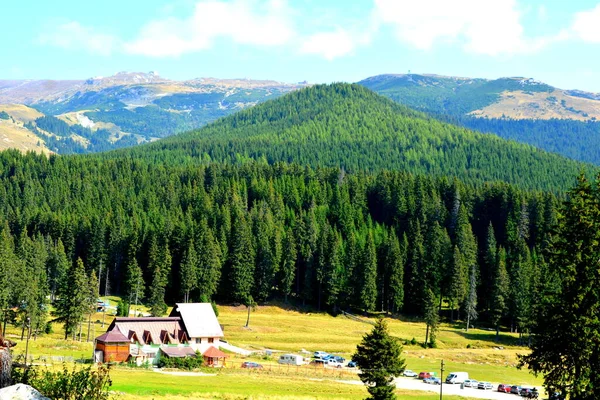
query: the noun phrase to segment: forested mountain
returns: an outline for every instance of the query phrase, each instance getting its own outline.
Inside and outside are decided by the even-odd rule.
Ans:
[[[383,310],[422,315],[428,307],[437,307],[441,295],[456,311],[466,303],[471,273],[476,273],[478,308],[482,319],[494,324],[504,321],[525,330],[531,321],[537,290],[541,290],[545,265],[541,253],[547,244],[558,201],[552,194],[522,191],[504,183],[469,185],[453,180],[394,172],[348,174],[338,169],[301,167],[297,165],[248,163],[238,166],[159,165],[135,157],[111,159],[90,156],[58,157],[7,151],[0,153],[0,261],[1,307],[20,305],[17,319],[31,315],[35,330],[44,328],[46,294],[62,299],[58,307],[68,299],[87,298],[99,288],[94,278],[99,272],[101,293],[118,293],[131,301],[137,297],[160,315],[168,304],[188,296],[191,301],[212,299],[249,304],[277,297],[324,310],[348,309]],[[510,278],[510,285],[500,284]]]
[[[221,117],[304,86],[305,84],[287,84],[271,81],[257,81],[242,79],[223,80],[208,78],[202,78],[185,81],[176,81],[163,78],[156,73],[132,73],[122,72],[109,77],[98,77],[85,80],[61,81],[38,80],[28,81],[0,81],[0,110],[12,103],[27,105],[42,113],[45,118],[54,118],[68,123],[70,129],[48,130],[36,121],[21,120],[21,125],[36,135],[50,150],[61,154],[94,152],[134,145],[200,127]],[[6,127],[0,124],[0,134],[4,133]],[[17,121],[19,115],[12,115]],[[11,116],[11,108],[6,111]]]
[[[600,122],[595,121],[600,118],[600,97],[596,94],[579,91],[565,91],[531,79],[519,78],[504,78],[492,80],[409,74],[407,75],[380,75],[365,79],[359,83],[397,102],[432,115],[439,119],[485,133],[493,133],[501,137],[529,144],[551,152],[555,152],[571,158],[600,165],[600,154],[596,149],[600,148]]]
[[[107,154],[107,157],[132,156],[148,159],[156,163],[193,163],[214,161],[232,163],[237,163],[252,159],[271,164],[280,161],[298,163],[304,165],[337,167],[349,171],[374,171],[390,169],[442,176],[455,176],[467,182],[500,181],[515,183],[522,187],[549,190],[565,190],[572,185],[574,176],[587,166],[522,144],[507,141],[491,135],[485,135],[444,123],[395,103],[359,85],[345,84],[312,86],[229,116],[199,130],[165,139],[148,145]]]

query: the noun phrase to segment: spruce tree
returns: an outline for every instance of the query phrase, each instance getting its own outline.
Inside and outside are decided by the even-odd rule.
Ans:
[[[359,376],[361,380],[366,386],[372,400],[392,400],[396,398],[394,392],[396,388],[394,382],[394,378],[401,375],[405,368],[405,361],[402,357],[402,347],[398,340],[390,335],[385,320],[380,317],[376,322],[372,331],[364,336],[356,351],[352,356],[352,360],[356,363],[361,372]]]
[[[65,340],[70,336],[75,336],[76,330],[78,326],[83,320],[84,316],[88,310],[88,302],[89,296],[88,283],[88,279],[85,273],[85,268],[82,260],[79,257],[76,262],[72,264],[65,277],[59,285],[57,293],[57,300],[55,303],[55,320],[63,323],[65,330]]]
[[[372,233],[370,230],[367,235],[365,246],[362,253],[361,262],[363,270],[361,285],[360,296],[361,308],[366,311],[372,311],[375,309],[377,297],[377,266],[376,249]]]
[[[404,301],[404,268],[405,258],[404,253],[401,249],[400,243],[396,234],[392,230],[390,244],[387,250],[385,261],[390,274],[389,283],[389,298],[391,305],[391,311],[395,313],[402,309]],[[403,243],[407,241],[405,234],[403,237]],[[404,249],[406,248],[406,244],[403,245]]]
[[[190,292],[196,289],[198,282],[197,277],[198,259],[193,240],[188,241],[187,249],[181,263],[180,270],[180,285],[184,299],[184,303],[188,303],[190,300]]]
[[[465,311],[467,319],[466,324],[466,331],[468,332],[471,322],[477,319],[478,314],[477,311],[477,283],[476,266],[472,264],[469,280],[469,289],[465,305]]]
[[[292,286],[295,278],[297,257],[296,242],[294,234],[292,229],[287,229],[283,245],[283,259],[280,271],[280,288],[285,297],[285,302],[288,303],[288,297],[292,291]]]
[[[250,308],[254,301],[252,297],[252,292],[254,284],[254,249],[252,243],[251,232],[247,222],[246,217],[241,209],[236,208],[234,218],[231,235],[231,243],[228,262],[229,266],[229,294],[230,300],[241,303]]]
[[[210,300],[216,292],[218,287],[221,276],[221,251],[218,243],[210,227],[206,227],[203,234],[201,242],[200,250],[198,254],[198,266],[197,270],[198,276],[198,287],[201,297]]]
[[[509,287],[510,283],[506,269],[506,253],[504,249],[500,247],[498,253],[495,271],[493,279],[492,292],[491,320],[496,330],[496,341],[498,340],[499,334],[499,325],[507,310],[507,300],[509,292]]]
[[[424,318],[426,325],[426,334],[424,343],[425,347],[435,347],[436,339],[436,334],[438,329],[439,323],[439,315],[438,300],[435,294],[432,289],[427,289],[427,294],[425,306],[425,311]]]
[[[600,397],[600,376],[597,372],[600,368],[600,284],[600,270],[598,266],[598,255],[600,251],[600,176],[593,185],[581,174],[575,188],[569,191],[569,196],[558,216],[558,224],[549,247],[548,258],[548,279],[554,278],[557,282],[556,288],[549,284],[541,295],[542,300],[533,329],[533,338],[531,346],[531,353],[520,357],[520,365],[544,375],[544,385],[547,392],[552,393],[558,391],[570,399],[579,400],[592,400]]]

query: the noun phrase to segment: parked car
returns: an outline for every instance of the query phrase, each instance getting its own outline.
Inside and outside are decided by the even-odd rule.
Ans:
[[[511,393],[511,385],[505,384],[499,384],[497,390],[499,392],[507,393]]]
[[[242,363],[241,368],[256,369],[261,369],[264,367],[260,364],[255,362],[251,362],[247,361]]]
[[[548,399],[551,400],[565,400],[565,399],[560,392],[555,392],[552,394],[550,394]]]
[[[335,356],[334,358],[336,362],[344,364],[343,363],[345,362],[345,358],[344,358],[340,356]]]
[[[428,377],[424,379],[423,378],[423,383],[430,384],[434,383],[433,382],[436,378],[429,376],[431,377]]]
[[[478,386],[478,389],[489,390],[493,390],[493,385],[489,382],[479,382]]]
[[[343,363],[338,362],[333,358],[328,358],[330,359],[326,360],[326,365],[330,367],[338,368],[342,368],[343,367]]]
[[[429,372],[420,372],[418,376],[418,379],[422,379],[431,378],[432,376],[433,375]]]
[[[477,380],[473,379],[465,379],[464,383],[464,387],[466,387],[477,388],[479,383]]]
[[[520,396],[522,397],[535,399],[538,398],[538,394],[537,389],[533,388],[522,388],[520,392]]]
[[[313,355],[314,358],[319,359],[324,359],[330,356],[329,353],[322,351],[315,351]]]
[[[350,368],[356,368],[357,366],[357,365],[354,361],[350,361],[347,363],[347,367]]]
[[[417,377],[418,374],[411,370],[405,370],[403,373],[404,376],[407,377]]]
[[[430,384],[441,385],[441,381],[440,379],[436,377],[431,377],[433,378],[429,378],[431,379]]]
[[[513,385],[511,388],[510,393],[513,394],[520,394],[521,388],[521,386]]]

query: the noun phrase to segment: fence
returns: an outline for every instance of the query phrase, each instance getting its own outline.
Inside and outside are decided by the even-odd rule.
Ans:
[[[346,311],[341,311],[342,314],[346,317],[355,321],[367,324],[374,326],[375,324],[374,322],[367,319],[362,318],[350,313],[344,312]]]

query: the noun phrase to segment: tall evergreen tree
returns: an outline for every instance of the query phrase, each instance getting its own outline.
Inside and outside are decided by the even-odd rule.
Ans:
[[[87,304],[87,299],[89,298],[88,281],[87,277],[85,273],[85,268],[82,260],[79,257],[76,262],[72,264],[66,275],[64,280],[60,283],[57,293],[58,300],[55,303],[55,320],[63,323],[65,330],[65,340],[70,336],[75,336],[77,327],[82,321],[88,309]]]
[[[375,309],[377,297],[377,264],[376,249],[372,233],[370,230],[367,235],[365,246],[362,253],[361,262],[363,270],[363,274],[361,284],[360,296],[361,308],[367,311],[372,311]]]
[[[401,247],[398,238],[394,232],[392,232],[389,246],[387,250],[385,261],[390,274],[389,285],[389,301],[391,304],[391,311],[395,313],[402,309],[404,301],[404,272],[406,241],[406,235],[403,235],[403,246]]]
[[[352,359],[357,365],[361,372],[359,376],[361,380],[365,384],[370,395],[368,399],[377,400],[392,400],[396,398],[394,392],[396,388],[394,381],[395,377],[399,376],[405,369],[405,361],[402,357],[402,347],[395,337],[390,336],[386,322],[381,318],[376,321],[372,331],[364,336],[355,353],[353,354]]]
[[[181,263],[180,270],[180,284],[182,292],[184,296],[184,303],[190,302],[190,292],[196,289],[198,283],[197,278],[198,258],[193,240],[190,240],[186,251]]]
[[[491,321],[495,327],[496,331],[496,341],[498,340],[499,334],[499,325],[501,320],[505,314],[507,309],[507,302],[509,291],[509,287],[510,283],[506,269],[506,251],[501,247],[498,251],[496,266],[493,281],[492,292]]]
[[[283,259],[280,274],[280,288],[285,297],[285,302],[288,303],[288,296],[291,294],[296,272],[297,255],[296,244],[296,240],[292,229],[287,229],[283,245]]]
[[[600,289],[600,270],[598,266],[598,255],[600,251],[600,178],[592,185],[583,175],[579,177],[577,186],[569,192],[569,196],[558,216],[558,225],[549,249],[548,262],[551,272],[550,277],[558,279],[558,286],[542,294],[542,304],[538,309],[537,319],[533,329],[532,353],[521,357],[520,363],[538,373],[544,374],[545,390],[550,393],[559,391],[570,399],[581,400],[592,400],[600,397],[600,375],[596,373],[600,368]]]
[[[476,268],[474,264],[471,269],[469,280],[469,289],[465,305],[465,311],[467,319],[466,324],[466,331],[468,332],[470,325],[473,320],[477,319],[478,315],[477,310],[477,285]]]

